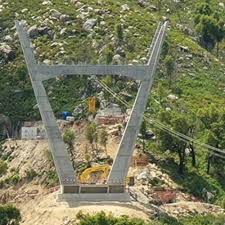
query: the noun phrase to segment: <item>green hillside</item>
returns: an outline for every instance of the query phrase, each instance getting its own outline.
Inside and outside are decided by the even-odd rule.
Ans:
[[[225,44],[224,40],[214,43],[214,36],[209,33],[215,27],[209,22],[209,29],[203,26],[203,20],[196,25],[196,16],[206,15],[199,10],[205,1],[192,1],[182,0],[178,1],[164,0],[149,1],[145,0],[105,0],[63,0],[44,1],[40,0],[22,0],[18,1],[2,0],[0,10],[0,113],[9,116],[14,126],[23,121],[40,119],[23,56],[15,30],[14,24],[15,20],[26,20],[30,29],[34,24],[32,41],[35,47],[38,61],[52,63],[100,63],[143,64],[147,62],[149,46],[158,23],[168,18],[170,22],[167,39],[164,46],[160,63],[146,114],[179,132],[192,137],[202,143],[206,143],[221,149],[225,149],[225,105]],[[196,165],[192,166],[191,158],[184,155],[186,146],[184,142],[163,132],[153,125],[152,128],[159,138],[156,142],[147,143],[149,152],[170,175],[187,191],[204,200],[203,188],[215,195],[211,201],[225,206],[224,160],[211,155],[202,147],[194,145],[196,153]],[[99,90],[85,77],[71,77],[63,79],[50,80],[46,85],[52,105],[56,114],[66,110],[72,111],[80,102],[80,98],[96,94]],[[212,13],[207,14],[214,21],[225,21],[225,1],[210,0],[208,4]],[[124,91],[133,95],[137,89],[131,90],[131,84],[124,79],[115,78],[112,87],[115,92]],[[6,55],[2,50],[6,44],[11,50],[13,55]],[[204,30],[209,42],[201,43],[201,35]],[[209,155],[212,164],[208,175],[206,172]],[[178,170],[179,159],[183,159],[183,167]],[[88,22],[91,27],[85,27],[85,23],[90,19],[95,19]],[[169,157],[165,152],[169,149],[171,153]],[[217,45],[219,50],[217,55]]]

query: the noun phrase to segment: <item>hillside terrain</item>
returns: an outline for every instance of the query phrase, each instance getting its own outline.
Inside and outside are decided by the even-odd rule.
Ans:
[[[32,41],[38,63],[50,64],[130,64],[135,65],[148,63],[149,47],[159,21],[169,20],[169,28],[146,112],[142,133],[150,129],[155,135],[155,139],[138,139],[136,151],[149,155],[149,162],[146,168],[131,168],[130,173],[137,181],[132,191],[137,197],[138,207],[146,207],[146,217],[150,215],[148,205],[156,204],[152,190],[160,188],[176,190],[176,202],[161,204],[157,210],[175,218],[181,216],[200,215],[224,213],[225,203],[225,168],[224,164],[225,134],[225,61],[225,0],[198,1],[176,0],[117,0],[22,0],[18,1],[0,0],[0,159],[0,204],[14,203],[21,209],[25,219],[22,224],[41,223],[50,215],[55,216],[58,211],[57,206],[51,206],[51,202],[58,188],[58,180],[46,140],[37,140],[21,141],[18,132],[25,121],[39,121],[40,117],[15,27],[15,20],[22,21],[27,28],[28,34]],[[118,104],[122,111],[126,112],[127,107],[108,93],[93,79],[83,76],[71,77],[64,75],[44,83],[57,119],[63,111],[73,112],[76,119],[75,124],[61,129],[63,134],[67,128],[74,130],[75,136],[72,145],[71,157],[79,167],[79,173],[101,161],[110,165],[115,156],[121,135],[112,133],[116,128],[105,127],[109,135],[106,153],[104,146],[96,140],[95,147],[88,142],[85,135],[91,117],[87,109],[87,99],[91,96],[96,96],[101,105]],[[131,106],[138,90],[139,82],[133,81],[120,77],[107,76],[99,78]],[[39,211],[32,220],[28,210],[37,198],[41,206],[47,204],[43,217]],[[59,220],[48,223],[73,224],[75,216],[67,223],[64,217],[60,216]],[[84,127],[78,133],[77,121]],[[133,214],[138,217],[138,213],[126,211],[126,215]],[[62,216],[66,209],[59,205]],[[14,140],[6,140],[7,136],[14,137]],[[8,134],[5,133],[4,127],[8,127]],[[220,28],[218,37],[216,28]],[[5,126],[5,117],[9,123]],[[178,224],[192,224],[187,222]]]

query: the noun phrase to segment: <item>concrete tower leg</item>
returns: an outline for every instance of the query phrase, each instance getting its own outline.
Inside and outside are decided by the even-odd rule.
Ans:
[[[49,144],[59,179],[61,187],[61,192],[64,193],[70,192],[68,193],[78,192],[78,186],[75,179],[75,173],[64,143],[61,136],[60,132],[49,101],[44,87],[41,80],[41,75],[37,69],[37,66],[33,52],[31,48],[31,44],[22,26],[17,22],[16,25],[20,41],[22,47],[29,73],[32,85],[34,92],[38,105],[43,122],[45,127],[49,142]]]
[[[148,74],[144,80],[142,81],[138,92],[136,98],[132,111],[121,141],[119,147],[117,155],[108,178],[108,184],[113,188],[122,190],[125,186],[125,182],[134,148],[137,137],[139,132],[143,117],[152,85],[153,84],[154,76],[159,59],[161,50],[165,36],[167,25],[167,21],[165,24],[158,28],[153,39],[151,50],[151,55],[148,64],[149,67]]]

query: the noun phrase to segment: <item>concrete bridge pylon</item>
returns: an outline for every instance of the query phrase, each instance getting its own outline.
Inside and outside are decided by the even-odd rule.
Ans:
[[[118,201],[122,202],[129,201],[129,196],[125,189],[125,181],[128,171],[135,144],[140,128],[147,102],[154,79],[154,75],[159,61],[161,49],[164,42],[168,24],[167,21],[159,25],[155,33],[150,49],[150,57],[147,65],[140,65],[136,66],[128,65],[88,65],[84,64],[78,65],[52,65],[38,64],[34,56],[32,45],[26,31],[21,22],[16,21],[16,27],[28,70],[34,92],[45,129],[47,134],[49,145],[51,151],[61,187],[61,192],[59,195],[59,200],[88,201]],[[131,79],[140,80],[141,82],[129,120],[126,126],[119,148],[106,184],[104,185],[81,185],[76,178],[76,172],[73,167],[61,135],[51,106],[43,84],[43,81],[56,77],[63,74],[68,75],[111,75],[124,76]]]

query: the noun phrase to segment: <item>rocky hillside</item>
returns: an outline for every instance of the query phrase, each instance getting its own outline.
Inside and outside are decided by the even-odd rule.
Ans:
[[[122,63],[142,64],[147,62],[148,48],[158,21],[167,17],[171,19],[171,26],[167,41],[170,46],[165,47],[165,54],[169,51],[177,58],[176,89],[182,93],[182,98],[190,110],[195,112],[196,108],[205,107],[208,101],[212,100],[217,105],[223,104],[223,77],[224,73],[223,66],[218,59],[199,46],[193,24],[193,19],[195,7],[192,3],[177,1],[140,1],[136,0],[128,1],[56,1],[27,1],[13,2],[6,0],[1,0],[0,34],[1,78],[0,112],[9,115],[15,123],[22,120],[35,119],[40,116],[35,108],[35,102],[16,33],[14,24],[15,20],[23,21],[27,25],[29,34],[35,47],[38,61],[49,64],[54,63]],[[86,93],[88,82],[83,78],[70,78],[73,80],[57,82],[50,81],[48,85],[50,97],[55,111],[70,110],[78,103],[77,99]],[[158,86],[162,85],[165,93],[169,92],[167,85],[168,78],[162,65],[158,73],[160,80],[155,86],[154,95],[157,99],[159,95]],[[217,9],[224,10],[217,1],[212,1]],[[125,84],[118,83],[121,87],[125,89]],[[223,56],[223,44],[221,50],[221,60]],[[158,3],[162,2],[160,9]],[[153,106],[155,111],[157,106]]]
[[[225,0],[198,1],[176,0],[129,0],[124,1],[102,0],[22,0],[18,1],[0,0],[0,113],[10,118],[14,130],[22,125],[23,121],[40,120],[40,117],[15,28],[15,20],[21,20],[26,27],[33,44],[38,62],[47,64],[74,63],[129,64],[145,64],[148,59],[149,46],[158,22],[169,18],[170,23],[159,66],[146,113],[147,117],[163,123],[168,129],[177,131],[198,141],[180,139],[169,134],[158,125],[147,121],[147,129],[151,128],[156,135],[156,141],[145,140],[145,151],[151,155],[152,164],[156,165],[154,172],[144,171],[145,176],[155,177],[158,179],[140,181],[140,186],[145,186],[140,195],[145,199],[152,182],[159,186],[162,180],[169,180],[170,185],[188,195],[201,201],[207,201],[225,207],[225,173],[224,160],[218,157],[199,143],[205,143],[220,149],[225,149],[224,139],[225,135],[224,123],[225,111],[223,106],[225,102],[225,43],[223,38],[217,42],[213,33],[216,23],[223,32],[222,26],[225,19]],[[42,178],[37,182],[48,186],[57,184],[57,178],[51,163],[46,168],[47,160],[51,161],[51,157],[47,150],[47,142],[33,142],[24,144],[18,141],[11,146],[10,141],[2,146],[0,154],[4,171],[4,162],[9,163],[8,177],[2,177],[1,187],[6,188],[32,180],[36,177]],[[88,114],[86,110],[79,110],[80,104],[86,105],[87,97],[95,95],[102,101],[120,104],[91,79],[84,77],[69,77],[63,76],[45,83],[46,88],[53,108],[57,117],[63,111],[73,111],[81,113],[81,117],[86,119]],[[110,77],[100,78],[125,100],[132,104],[139,82]],[[3,127],[0,123],[0,134]],[[142,140],[138,140],[138,144],[142,144]],[[206,195],[211,195],[210,201]],[[17,161],[17,154],[21,156]],[[142,171],[137,174],[133,171],[137,177]],[[120,105],[124,111],[125,107]],[[29,152],[34,151],[34,155]]]

